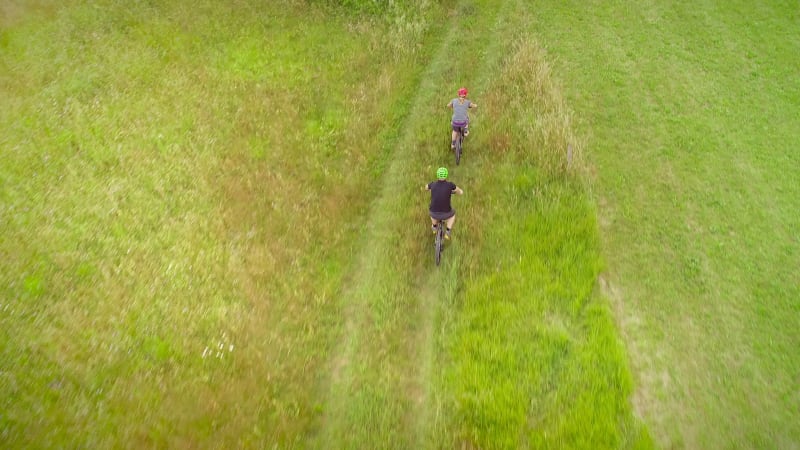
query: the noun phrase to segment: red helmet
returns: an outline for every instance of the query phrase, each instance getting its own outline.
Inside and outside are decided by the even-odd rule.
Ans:
[[[466,96],[468,92],[466,88],[463,87],[458,90],[458,95],[461,96]]]

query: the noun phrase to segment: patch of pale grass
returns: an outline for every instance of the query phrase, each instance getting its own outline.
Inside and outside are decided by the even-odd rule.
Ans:
[[[522,158],[535,161],[540,168],[551,176],[558,176],[570,172],[585,175],[585,166],[583,160],[583,141],[577,137],[572,129],[572,113],[568,108],[551,69],[546,51],[531,37],[523,37],[514,42],[507,57],[503,62],[503,69],[490,91],[485,101],[491,110],[497,112],[497,128],[505,131],[494,134],[495,141],[490,143],[492,150],[502,153],[510,151]],[[518,138],[512,140],[510,132]]]

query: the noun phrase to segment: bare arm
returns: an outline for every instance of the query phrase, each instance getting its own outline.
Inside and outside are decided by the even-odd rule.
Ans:
[[[452,192],[459,195],[463,195],[463,193],[464,193],[462,189],[458,187],[456,187]]]

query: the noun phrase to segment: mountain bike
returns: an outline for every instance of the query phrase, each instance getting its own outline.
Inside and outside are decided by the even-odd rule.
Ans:
[[[446,225],[445,220],[439,220],[436,227],[435,240],[435,262],[437,266],[440,264],[442,251],[444,246]]]

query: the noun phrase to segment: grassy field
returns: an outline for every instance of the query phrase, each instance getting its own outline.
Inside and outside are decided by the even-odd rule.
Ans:
[[[3,448],[643,448],[662,447],[792,448],[798,439],[797,297],[797,187],[791,178],[798,127],[786,115],[798,106],[797,65],[796,10],[778,5],[721,7],[708,2],[691,15],[678,6],[545,3],[481,0],[401,3],[348,1],[103,2],[8,2],[0,8],[0,438]],[[424,185],[443,164],[466,195],[454,199],[458,219],[441,267],[434,268]],[[463,84],[478,104],[461,167],[453,167],[448,145],[449,101]]]
[[[431,3],[412,9],[385,5],[382,10],[289,2],[266,6],[241,1],[227,6],[214,2],[106,3],[8,7],[2,34],[2,236],[2,409],[0,435],[6,447],[155,447],[490,448],[577,446],[627,447],[648,442],[647,432],[634,419],[628,401],[632,386],[607,304],[596,294],[595,281],[601,267],[596,220],[581,164],[582,142],[571,133],[569,113],[536,42],[525,30],[529,12],[524,2]],[[462,167],[451,171],[468,194],[457,203],[461,217],[441,268],[433,271],[424,195],[419,189],[441,164],[449,164],[446,103],[460,85],[469,84],[481,106]]]
[[[290,2],[269,7],[244,3],[226,7],[215,2],[107,3],[87,5],[77,3],[51,10],[17,11],[15,22],[4,27],[2,42],[2,256],[2,438],[10,447],[105,447],[109,446],[226,447],[300,443],[321,408],[319,397],[326,387],[329,353],[340,332],[342,304],[337,295],[350,265],[363,212],[371,199],[362,192],[375,180],[383,150],[403,112],[401,95],[409,90],[416,73],[400,69],[421,58],[407,42],[420,40],[425,27],[398,22],[386,35],[383,23],[338,18],[324,10]]]
[[[565,80],[567,98],[581,119],[576,130],[588,138],[592,164],[597,167],[599,183],[596,195],[608,268],[603,276],[630,354],[637,390],[634,399],[637,411],[645,418],[658,445],[664,448],[798,448],[800,441],[800,273],[798,153],[794,150],[800,136],[800,90],[796,81],[800,68],[800,16],[796,2],[641,2],[568,2],[541,4],[532,27],[537,30]]]

